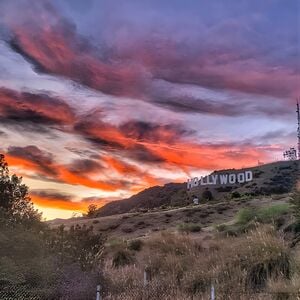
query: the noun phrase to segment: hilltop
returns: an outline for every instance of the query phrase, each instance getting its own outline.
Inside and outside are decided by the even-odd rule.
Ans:
[[[99,209],[92,218],[74,218],[66,220],[53,220],[48,222],[52,228],[64,224],[68,229],[73,225],[93,226],[95,232],[101,232],[111,237],[119,237],[132,238],[146,236],[152,233],[164,230],[176,230],[182,224],[199,224],[204,230],[204,237],[209,232],[211,227],[234,221],[236,214],[243,208],[255,209],[274,205],[289,204],[290,196],[294,189],[299,172],[299,161],[277,162],[256,167],[238,170],[223,170],[213,172],[229,173],[252,169],[254,177],[252,181],[245,184],[221,186],[217,185],[210,188],[214,198],[210,201],[200,198],[206,187],[201,186],[189,191],[184,183],[169,183],[162,187],[156,186],[145,190],[127,199],[112,202]],[[200,205],[193,205],[192,200],[196,195],[200,200]]]
[[[215,171],[211,174],[226,173],[236,173],[251,170],[254,176],[253,181],[241,184],[223,185],[218,185],[210,186],[209,189],[213,196],[214,200],[218,200],[234,198],[239,198],[243,196],[266,196],[274,194],[284,194],[292,191],[295,185],[297,177],[299,174],[299,161],[281,161],[249,168],[224,170]],[[97,212],[95,216],[108,216],[116,214],[120,214],[142,210],[149,210],[157,208],[176,207],[183,207],[192,203],[192,199],[195,197],[199,198],[200,202],[205,202],[202,195],[206,187],[200,186],[189,191],[187,187],[186,183],[169,183],[163,186],[157,186],[151,187],[127,199],[120,200],[111,202],[100,208]]]

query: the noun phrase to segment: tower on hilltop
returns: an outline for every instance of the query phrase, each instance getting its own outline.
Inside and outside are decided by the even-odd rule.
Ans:
[[[300,110],[299,99],[297,99],[296,107],[297,117],[297,125],[298,123],[297,134],[298,145],[297,149],[293,147],[292,147],[288,150],[284,151],[283,156],[285,160],[300,160]]]
[[[297,114],[298,127],[297,131],[298,143],[298,159],[300,159],[300,115],[299,104],[299,100],[297,100],[297,112],[296,110]]]

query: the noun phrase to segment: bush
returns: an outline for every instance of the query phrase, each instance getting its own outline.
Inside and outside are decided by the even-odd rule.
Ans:
[[[207,200],[212,200],[213,198],[213,196],[210,190],[209,191],[207,187],[205,191],[203,191],[202,195],[202,199]]]
[[[222,186],[214,189],[218,192],[226,192],[227,193],[232,191],[233,187],[231,186],[223,186],[225,187]]]
[[[257,221],[261,223],[270,223],[274,221],[278,218],[287,213],[290,209],[290,208],[289,204],[279,204],[275,205],[272,205],[274,206],[260,208],[257,212]]]
[[[129,241],[128,246],[129,249],[135,251],[140,251],[142,247],[143,243],[141,240],[137,239]]]
[[[240,210],[237,216],[237,224],[242,225],[244,225],[248,223],[253,220],[260,223],[271,223],[275,221],[282,216],[286,214],[287,214],[290,209],[290,208],[289,204],[278,204],[268,207],[264,207],[256,209],[250,209],[248,208]]]
[[[237,191],[235,191],[231,193],[231,198],[234,199],[242,197],[241,196],[241,194]]]
[[[117,268],[123,266],[130,265],[133,261],[133,257],[131,253],[127,250],[125,249],[121,249],[123,250],[119,250],[113,255],[112,264],[114,268]]]
[[[139,257],[134,264],[124,267],[120,270],[113,268],[104,270],[104,276],[110,283],[111,299],[205,299],[209,299],[208,293],[213,280],[217,291],[218,299],[276,299],[274,294],[268,296],[268,283],[272,280],[290,280],[292,273],[290,251],[270,226],[264,226],[252,231],[246,236],[224,238],[216,237],[216,241],[205,242],[207,247],[202,247],[200,242],[185,235],[172,234],[168,233],[152,236],[145,240],[143,252],[139,253]],[[150,274],[150,281],[145,294],[142,281],[145,265]]]
[[[244,208],[239,211],[237,215],[237,224],[242,225],[244,225],[253,220],[256,216],[256,211],[254,209]]]
[[[177,226],[177,229],[181,232],[189,233],[190,232],[200,232],[201,230],[201,226],[197,224],[193,223],[182,223]]]

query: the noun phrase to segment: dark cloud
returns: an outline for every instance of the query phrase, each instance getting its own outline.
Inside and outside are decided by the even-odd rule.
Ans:
[[[55,168],[53,168],[54,159],[52,154],[48,152],[40,150],[39,148],[33,145],[23,147],[11,146],[8,149],[7,154],[14,157],[23,159],[23,160],[27,161],[32,162],[37,166],[39,170],[48,175],[55,176],[57,175]]]
[[[61,165],[54,162],[53,155],[34,146],[27,146],[25,147],[9,147],[7,153],[8,163],[12,165],[20,166],[28,170],[34,171],[37,173],[31,177],[46,181],[47,179],[54,182],[66,183],[73,185],[80,185],[92,188],[108,191],[114,191],[128,187],[130,183],[123,179],[112,182],[109,180],[95,180],[89,177],[88,171],[84,173],[79,172],[81,168],[87,170],[87,169],[95,171],[98,165],[85,162],[76,162],[72,165]],[[45,175],[48,178],[44,178]]]
[[[0,122],[11,125],[16,124],[25,123],[28,127],[33,129],[32,124],[38,124],[37,131],[48,131],[41,125],[66,125],[74,123],[75,116],[73,111],[64,101],[50,96],[45,93],[43,94],[37,94],[26,92],[19,92],[0,87]]]
[[[279,68],[269,63],[262,60],[272,49],[261,46],[263,39],[249,29],[247,22],[230,19],[219,23],[208,30],[205,44],[194,39],[181,40],[175,37],[166,38],[163,33],[137,36],[130,32],[122,45],[111,43],[108,56],[105,41],[97,48],[88,40],[78,33],[76,26],[64,17],[49,3],[44,2],[21,6],[24,12],[19,19],[7,18],[6,24],[11,30],[13,37],[10,42],[12,49],[32,62],[38,72],[61,75],[87,86],[112,95],[131,97],[157,104],[176,111],[195,112],[230,115],[234,116],[238,115],[238,111],[230,104],[225,107],[216,103],[212,100],[199,99],[183,96],[173,100],[170,96],[161,98],[153,88],[153,79],[158,79],[177,84],[191,84],[218,90],[234,90],[252,94],[273,96],[286,98],[299,91],[297,73],[287,64]],[[253,113],[252,109],[243,113]],[[257,42],[254,48],[253,41]]]
[[[165,162],[165,159],[161,157],[161,156],[154,153],[154,152],[142,145],[137,145],[132,149],[128,150],[124,150],[124,155],[134,160],[144,163],[161,163]]]
[[[176,112],[197,113],[217,115],[233,116],[237,116],[241,114],[241,106],[222,102],[217,102],[211,99],[203,99],[191,96],[184,96],[186,95],[178,96],[166,96],[158,95],[153,97],[155,103],[160,106],[165,107],[171,110]]]
[[[6,134],[5,132],[0,130],[0,136],[4,137],[7,136],[7,132]]]
[[[82,121],[74,126],[76,132],[77,132],[87,140],[95,144],[95,145],[103,150],[110,152],[117,152],[121,153],[127,157],[145,163],[156,163],[165,161],[160,156],[156,154],[143,143],[149,143],[153,144],[162,142],[166,144],[176,142],[185,136],[193,133],[193,131],[189,131],[178,125],[173,124],[167,125],[162,125],[141,121],[128,121],[118,126],[114,126],[107,123],[86,121]]]
[[[194,133],[193,131],[189,131],[183,128],[182,126],[173,124],[165,125],[159,125],[159,124],[142,121],[135,121],[131,120],[122,124],[119,129],[126,137],[134,139],[138,141],[145,141],[156,142],[163,141],[167,143],[171,143],[178,140],[178,138],[181,138],[186,135],[190,135]]]
[[[71,172],[82,174],[86,174],[99,171],[103,168],[100,163],[90,159],[75,159],[68,167]]]
[[[75,197],[73,195],[62,193],[59,191],[51,189],[47,189],[39,190],[34,189],[30,191],[31,196],[36,196],[50,200],[57,200],[57,199],[68,202],[73,201],[71,200]]]

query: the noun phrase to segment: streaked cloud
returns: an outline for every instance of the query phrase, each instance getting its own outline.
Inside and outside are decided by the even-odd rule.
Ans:
[[[209,172],[216,169],[254,165],[258,161],[268,161],[279,155],[289,145],[294,143],[294,98],[299,95],[299,34],[297,30],[297,0],[292,0],[287,3],[280,1],[190,1],[184,2],[176,0],[171,3],[162,1],[90,1],[84,4],[79,1],[38,1],[21,0],[17,2],[5,1],[0,2],[0,125],[1,152],[5,153],[12,170],[23,176],[33,187],[32,198],[39,207],[75,211],[82,211],[93,201],[100,205],[110,201],[127,197],[147,187],[173,181],[180,181],[192,174]]]

